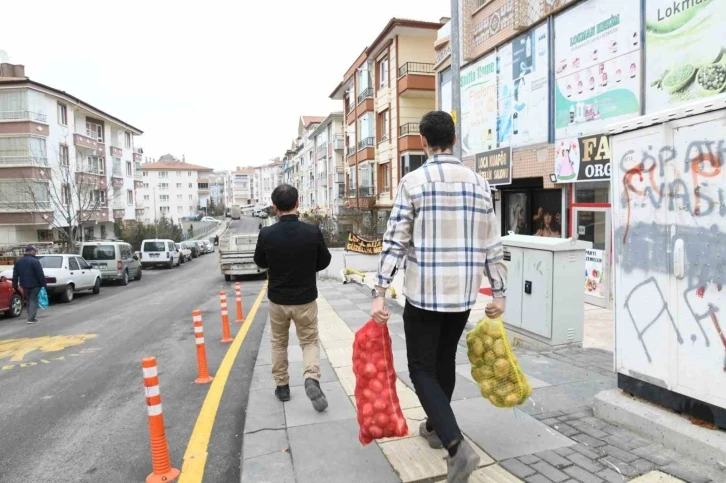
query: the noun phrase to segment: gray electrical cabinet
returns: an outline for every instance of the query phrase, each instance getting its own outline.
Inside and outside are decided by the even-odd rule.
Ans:
[[[507,298],[506,310],[503,319],[510,338],[515,346],[527,346],[538,349],[555,348],[570,345],[581,345],[583,340],[584,310],[585,250],[592,247],[591,243],[572,239],[550,238],[511,234],[503,237],[504,259],[508,269]]]

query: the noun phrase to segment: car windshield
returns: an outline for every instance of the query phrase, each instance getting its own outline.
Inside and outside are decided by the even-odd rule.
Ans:
[[[160,241],[148,241],[144,243],[144,245],[142,251],[149,252],[160,252],[165,251],[165,243]]]
[[[102,245],[96,246],[88,245],[83,247],[82,253],[82,257],[87,260],[115,260],[115,247],[112,245]]]
[[[63,257],[59,256],[40,256],[38,258],[42,267],[45,268],[61,268],[63,263]]]

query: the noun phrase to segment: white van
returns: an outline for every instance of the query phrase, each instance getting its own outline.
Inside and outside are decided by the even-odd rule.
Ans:
[[[174,241],[169,239],[150,239],[142,241],[141,248],[141,264],[144,269],[155,266],[163,266],[170,269],[180,265],[180,254]]]

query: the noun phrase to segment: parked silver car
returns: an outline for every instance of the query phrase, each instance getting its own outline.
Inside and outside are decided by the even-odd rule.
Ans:
[[[93,268],[97,269],[101,272],[103,281],[115,281],[123,285],[128,285],[130,279],[141,280],[142,276],[142,268],[139,258],[134,252],[130,244],[122,241],[102,241],[100,242],[85,242],[81,244],[80,254]]]

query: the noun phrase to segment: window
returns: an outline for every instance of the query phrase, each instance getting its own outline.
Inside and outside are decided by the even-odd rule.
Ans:
[[[177,195],[177,200],[181,201],[183,198],[184,197],[180,194]]]
[[[69,150],[67,145],[65,145],[61,144],[60,146],[59,144],[59,163],[61,166],[68,167],[69,165]]]
[[[189,196],[189,200],[193,200],[193,196],[191,193]]]
[[[129,161],[127,161],[126,164],[126,174],[128,177],[132,177],[133,176],[133,172],[132,163]]]
[[[379,142],[387,141],[389,138],[389,130],[390,126],[389,119],[389,110],[386,110],[378,114],[378,121],[377,125],[378,129],[378,138]]]
[[[146,177],[148,174],[148,172],[147,171],[143,171],[142,174],[142,176]]]
[[[144,195],[143,198],[146,201],[150,200],[150,195],[146,194],[148,195]]]
[[[159,185],[159,189],[164,190],[168,189],[169,186],[168,183],[160,183]]]
[[[380,164],[378,174],[379,190],[381,192],[386,192],[390,190],[391,167],[390,163]]]
[[[486,5],[491,1],[493,0],[477,0],[477,8],[480,8]]]
[[[176,174],[177,177],[181,177],[182,175],[183,174],[179,171],[177,171]]]
[[[69,257],[69,270],[74,271],[75,269],[75,271],[79,270],[79,266],[76,257]],[[86,230],[86,238],[88,239],[93,238],[93,227],[87,227]]]
[[[164,206],[160,207],[160,212],[163,216],[164,215],[169,213],[169,207],[167,206]]]
[[[193,213],[193,206],[190,205],[189,208],[189,213]]]
[[[121,169],[121,160],[118,158],[113,158],[112,167],[112,174],[116,177],[120,177],[122,172]]]
[[[388,68],[389,66],[387,57],[379,62],[379,68],[378,70],[380,82],[380,88],[384,88],[388,86]]]
[[[143,188],[147,189],[149,188],[149,184],[148,183],[144,183],[143,186]]]
[[[98,206],[98,205],[102,205],[104,204],[106,199],[106,195],[105,191],[101,190],[92,190],[90,193],[90,199],[93,205]]]
[[[161,178],[168,178],[168,172],[166,171],[160,171],[158,177]]]
[[[125,132],[125,147],[127,148],[131,148],[132,146],[132,137],[130,132]]]
[[[182,206],[178,206],[177,209],[177,213],[181,214],[183,212],[183,208]]]
[[[53,230],[37,230],[37,235],[38,241],[45,242],[52,242],[53,240]]]
[[[57,106],[58,110],[58,124],[65,126],[67,126],[68,122],[67,113],[67,106],[63,104],[59,103],[58,104]]]
[[[71,198],[70,184],[62,184],[61,189],[61,198],[63,205],[70,205],[72,201]]]
[[[105,141],[104,140],[103,132],[104,130],[102,124],[94,123],[96,122],[86,121],[86,136],[101,142]]]
[[[193,183],[189,183],[188,186],[189,188],[193,188]]]
[[[106,239],[106,226],[101,224],[100,229],[100,238],[102,239]],[[78,262],[82,269],[85,269],[84,265],[83,265],[85,261],[81,258],[78,258]]]
[[[127,205],[133,205],[134,203],[134,194],[133,190],[127,190]]]
[[[169,201],[169,195],[163,194],[161,195],[159,195],[160,202],[161,201]]]
[[[180,189],[181,187],[182,189],[182,183],[176,183],[176,188]]]
[[[189,171],[187,172],[189,177],[193,176],[192,175],[192,171]]]
[[[404,176],[410,172],[422,166],[426,161],[426,156],[421,154],[404,154],[401,158],[401,176]]]
[[[103,158],[95,156],[89,156],[86,161],[84,168],[87,172],[94,174],[105,174],[105,166]]]

